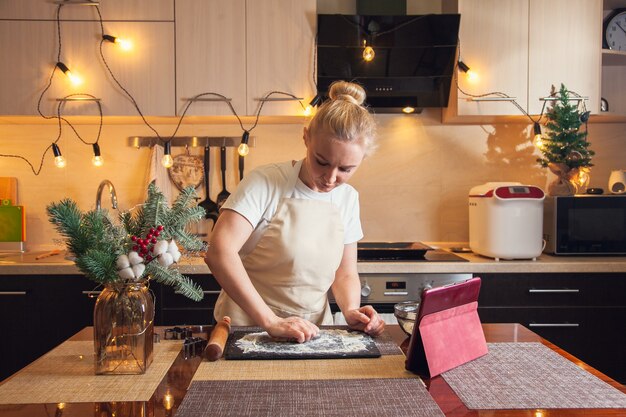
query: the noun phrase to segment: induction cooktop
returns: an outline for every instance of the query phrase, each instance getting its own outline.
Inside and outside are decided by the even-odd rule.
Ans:
[[[467,260],[453,253],[440,249],[436,249],[420,242],[359,242],[357,245],[357,260],[360,262],[449,262],[467,262]]]

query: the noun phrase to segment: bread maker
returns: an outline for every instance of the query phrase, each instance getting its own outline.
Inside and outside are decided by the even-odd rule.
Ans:
[[[469,247],[475,253],[498,260],[503,259],[535,259],[541,254],[544,245],[542,237],[543,229],[543,203],[546,195],[539,187],[514,182],[490,182],[471,188],[469,195]]]

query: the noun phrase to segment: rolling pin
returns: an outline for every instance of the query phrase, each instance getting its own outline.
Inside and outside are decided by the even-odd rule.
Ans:
[[[228,338],[230,330],[230,324],[231,320],[229,316],[224,316],[222,320],[216,324],[211,333],[210,337],[206,351],[207,359],[210,361],[215,361],[219,359],[222,355],[225,347],[226,342]]]

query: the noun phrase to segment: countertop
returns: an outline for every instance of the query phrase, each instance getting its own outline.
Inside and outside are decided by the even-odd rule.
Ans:
[[[555,256],[543,254],[536,260],[496,260],[479,255],[471,253],[455,253],[468,261],[466,262],[359,262],[358,269],[360,273],[518,273],[626,273],[626,256]],[[75,275],[80,273],[73,261],[66,259],[66,252],[38,259],[46,251],[37,251],[18,254],[0,254],[0,275]],[[202,257],[183,257],[178,265],[181,273],[190,275],[199,274],[209,274],[210,270],[204,262]],[[431,246],[445,250],[450,247],[458,246],[457,242],[433,243],[428,242]]]

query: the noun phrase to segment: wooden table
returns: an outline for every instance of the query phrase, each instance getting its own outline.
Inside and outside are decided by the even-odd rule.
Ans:
[[[173,416],[185,395],[191,380],[202,359],[198,357],[185,360],[180,353],[148,402],[84,403],[65,404],[60,407],[55,404],[0,405],[0,416],[21,417],[76,417],[93,416],[97,417],[114,416],[118,417],[123,416],[141,417],[150,416]],[[625,410],[468,410],[441,376],[426,380],[427,388],[446,416],[463,417],[489,416],[494,417],[515,416],[543,417],[560,416],[624,416]],[[626,387],[609,378],[560,349],[519,324],[482,324],[488,342],[540,342],[625,393]],[[387,326],[391,335],[405,352],[408,345],[408,339],[399,326]],[[92,328],[85,328],[69,340],[92,340]],[[196,335],[206,338],[210,332],[211,327],[195,327]],[[157,332],[162,334],[163,328],[158,328]]]

